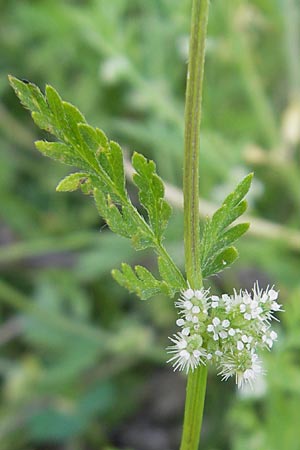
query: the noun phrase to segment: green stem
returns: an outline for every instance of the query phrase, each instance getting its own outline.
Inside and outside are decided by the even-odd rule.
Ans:
[[[198,287],[202,285],[202,280],[200,262],[200,244],[199,221],[199,144],[201,113],[202,87],[203,83],[206,29],[207,29],[208,7],[209,0],[193,0],[192,13],[192,20],[190,44],[190,51],[187,82],[185,116],[185,138],[184,161],[184,178],[183,183],[184,205],[184,237],[186,268],[187,278],[192,287]]]
[[[188,376],[188,380],[186,394],[186,401],[184,419],[184,425],[180,450],[194,450],[198,449],[201,429],[204,405],[205,395],[206,390],[207,370],[206,366],[201,366]]]
[[[205,44],[208,18],[209,0],[193,0],[189,64],[188,70],[185,113],[185,141],[183,190],[184,196],[184,229],[185,263],[187,279],[192,288],[200,288],[202,284],[200,253],[199,200],[199,166],[200,128],[205,52]],[[182,440],[180,450],[198,450],[206,389],[207,367],[201,366],[188,375]]]

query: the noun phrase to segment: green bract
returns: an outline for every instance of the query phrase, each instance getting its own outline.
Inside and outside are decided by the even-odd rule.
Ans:
[[[53,87],[47,85],[45,95],[33,84],[10,76],[9,80],[21,102],[31,113],[34,122],[40,127],[56,137],[56,142],[37,141],[36,146],[44,155],[63,163],[79,168],[80,172],[70,174],[58,184],[57,191],[72,191],[80,189],[86,194],[93,195],[98,211],[113,232],[130,239],[134,248],[138,250],[153,248],[158,258],[158,269],[161,279],[158,279],[144,267],[138,265],[133,268],[124,263],[120,270],[113,270],[112,274],[118,283],[135,293],[144,300],[160,293],[173,297],[175,293],[187,287],[185,279],[163,246],[164,233],[171,214],[171,207],[164,198],[164,184],[157,174],[154,162],[135,152],[132,158],[132,165],[135,170],[132,178],[139,191],[139,201],[145,212],[141,214],[132,203],[127,193],[122,149],[117,143],[110,141],[100,129],[91,127],[77,108],[62,100]],[[216,273],[230,265],[237,257],[237,250],[230,245],[248,230],[249,224],[240,224],[228,228],[246,209],[246,203],[243,199],[250,187],[252,177],[250,173],[238,186],[235,191],[226,198],[222,206],[211,218],[206,220],[201,240],[201,264],[204,278]]]

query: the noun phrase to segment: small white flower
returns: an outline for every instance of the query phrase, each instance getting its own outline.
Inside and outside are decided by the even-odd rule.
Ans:
[[[274,331],[272,330],[271,332],[269,329],[264,332],[266,333],[262,335],[262,342],[265,343],[268,348],[271,349],[273,346],[274,341],[277,340],[277,333]]]
[[[192,371],[201,364],[205,364],[205,361],[207,353],[205,349],[202,348],[203,338],[199,335],[189,336],[187,337],[182,335],[182,333],[179,333],[172,338],[168,338],[175,344],[167,348],[168,353],[174,354],[167,362],[172,362],[174,369],[174,371],[179,370],[186,370],[187,374],[191,369]]]
[[[184,328],[182,331],[182,335],[187,336],[190,334],[190,328],[188,327]]]
[[[182,293],[185,298],[190,300],[192,298],[196,295],[195,294],[194,290],[193,290],[189,288],[190,289],[188,289]]]
[[[244,343],[242,341],[238,341],[237,344],[237,349],[240,351],[244,349]]]
[[[277,338],[277,333],[275,331],[271,331],[270,333],[270,337],[274,342]]]
[[[270,300],[277,300],[278,296],[278,292],[272,289],[268,292]]]
[[[211,303],[211,307],[215,309],[216,308],[219,306],[219,300],[220,300],[218,296],[212,296],[211,298],[212,302]]]
[[[273,319],[278,320],[274,317],[273,312],[283,311],[282,306],[276,301],[278,298],[278,291],[276,291],[272,288],[267,287],[265,291],[259,288],[258,282],[256,283],[253,289],[254,299],[258,301],[261,305],[264,315],[263,319],[269,322],[269,321]]]
[[[177,326],[181,327],[185,325],[185,320],[181,318],[176,321]]]
[[[209,333],[213,333],[213,339],[216,341],[220,339],[218,338],[225,339],[228,337],[228,332],[227,330],[230,325],[230,321],[226,319],[221,322],[220,318],[219,317],[215,317],[212,319],[212,323],[207,326],[207,330]]]

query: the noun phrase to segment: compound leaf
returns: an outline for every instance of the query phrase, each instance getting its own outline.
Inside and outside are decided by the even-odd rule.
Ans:
[[[109,141],[104,133],[100,129],[91,127],[77,108],[68,102],[63,101],[55,89],[47,84],[45,96],[35,84],[9,76],[9,80],[21,102],[30,111],[35,122],[38,126],[55,136],[58,142],[36,141],[36,148],[45,155],[55,160],[79,168],[84,172],[70,174],[58,184],[57,191],[73,191],[79,188],[86,194],[93,194],[99,214],[104,218],[111,230],[120,235],[131,239],[134,248],[139,250],[154,246],[161,255],[160,268],[163,277],[163,281],[156,280],[147,269],[137,265],[134,272],[128,265],[123,265],[122,272],[116,270],[116,277],[131,290],[137,292],[143,299],[160,292],[173,294],[178,287],[175,278],[179,277],[181,284],[183,279],[181,273],[166,255],[161,243],[163,234],[171,213],[171,208],[164,198],[164,186],[162,181],[156,173],[155,163],[136,153],[133,157],[133,163],[136,173],[133,178],[135,183],[139,189],[139,198],[142,206],[146,209],[149,220],[149,225],[133,205],[126,191],[124,164],[122,150],[118,144],[113,141]],[[166,266],[171,263],[172,269]]]

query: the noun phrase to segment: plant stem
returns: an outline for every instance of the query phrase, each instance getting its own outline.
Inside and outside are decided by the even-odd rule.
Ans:
[[[209,0],[193,0],[191,33],[186,95],[185,118],[185,134],[184,167],[183,192],[184,196],[184,231],[185,261],[187,278],[192,287],[200,287],[202,284],[202,279],[200,263],[200,244],[199,221],[199,143],[201,112],[202,91],[204,67],[205,43],[208,14],[208,6]]]
[[[207,369],[204,365],[200,367],[190,374],[189,373],[186,394],[186,399],[184,419],[184,424],[181,445],[180,450],[197,450],[199,445],[200,435],[203,413],[206,388],[207,373]]]
[[[190,44],[185,113],[185,138],[183,190],[184,196],[184,230],[185,264],[187,279],[192,288],[200,288],[202,284],[200,253],[199,199],[199,164],[200,128],[205,52],[205,45],[209,5],[209,0],[193,0]],[[182,440],[180,450],[197,450],[199,445],[206,388],[207,370],[206,366],[201,366],[188,375]]]

